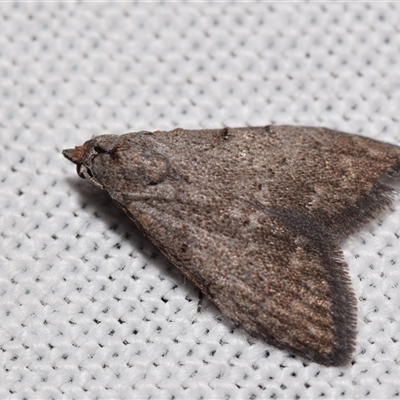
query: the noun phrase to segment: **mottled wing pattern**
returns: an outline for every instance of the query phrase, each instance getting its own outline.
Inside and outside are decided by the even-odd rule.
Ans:
[[[238,204],[236,212],[249,215],[249,221],[237,220],[236,231],[229,233],[216,224],[213,230],[198,223],[193,223],[185,212],[176,211],[171,219],[165,219],[165,207],[160,203],[147,202],[144,210],[132,202],[127,213],[182,272],[188,279],[196,284],[201,290],[228,318],[251,334],[277,346],[323,364],[343,364],[348,361],[354,346],[355,326],[355,301],[339,250],[334,246],[327,248],[315,247],[312,241],[294,231],[279,220],[254,207],[249,207],[245,210]],[[153,233],[157,225],[157,235]]]
[[[176,266],[207,295],[226,316],[253,335],[308,359],[327,365],[340,365],[349,361],[354,346],[356,304],[340,249],[341,241],[388,204],[393,194],[392,180],[397,178],[400,170],[400,148],[368,139],[318,128],[273,126],[267,127],[193,131],[176,130],[168,132],[142,132],[118,136],[108,135],[95,138],[74,150],[67,150],[64,154],[78,165],[78,173],[109,192],[113,199]]]

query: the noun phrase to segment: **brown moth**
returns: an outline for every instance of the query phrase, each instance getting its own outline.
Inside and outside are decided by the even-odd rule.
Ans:
[[[64,150],[63,155],[77,165],[78,175],[107,191],[114,201],[175,266],[191,281],[232,321],[252,335],[309,360],[328,366],[344,365],[350,361],[355,347],[356,319],[356,301],[340,246],[346,238],[391,203],[400,179],[400,148],[370,139],[321,128],[290,126],[267,126],[208,130],[182,130],[129,133],[121,136],[105,135],[95,137],[74,149]]]

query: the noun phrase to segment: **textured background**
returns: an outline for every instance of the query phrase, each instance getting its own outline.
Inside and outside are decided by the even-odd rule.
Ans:
[[[358,301],[358,342],[353,364],[345,368],[328,368],[306,363],[234,329],[209,302],[203,301],[203,312],[198,312],[198,292],[173,269],[112,203],[107,196],[76,176],[73,166],[60,155],[61,149],[79,144],[97,134],[159,129],[262,125],[273,123],[320,125],[373,137],[400,145],[400,4],[391,3],[162,3],[1,3],[0,8],[0,235],[0,398],[174,398],[260,399],[265,398],[396,398],[400,397],[400,203],[398,197],[391,209],[344,245]]]

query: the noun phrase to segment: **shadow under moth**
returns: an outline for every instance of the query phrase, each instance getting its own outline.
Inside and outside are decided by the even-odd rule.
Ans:
[[[171,262],[211,300],[224,315],[251,335],[304,358],[328,366],[345,365],[351,360],[355,345],[356,327],[356,300],[340,246],[343,241],[391,203],[400,183],[400,148],[367,138],[322,128],[291,126],[267,126],[238,128],[159,131],[97,136],[80,146],[62,151],[64,156],[77,165],[78,175],[108,192],[114,201]]]

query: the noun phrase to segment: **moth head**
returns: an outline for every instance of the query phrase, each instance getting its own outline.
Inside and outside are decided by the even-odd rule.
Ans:
[[[88,141],[81,146],[77,146],[73,149],[65,149],[62,153],[66,158],[72,162],[77,165],[77,175],[83,179],[86,179],[99,188],[104,189],[104,186],[94,178],[93,174],[90,168],[90,161],[96,153],[94,150],[93,146],[89,146],[91,141]]]
[[[98,187],[108,191],[125,192],[128,190],[139,190],[146,186],[154,186],[160,184],[172,174],[170,163],[166,157],[156,151],[148,140],[144,140],[139,134],[134,136],[122,135],[103,135],[95,137],[83,144],[72,149],[67,149],[63,151],[63,155],[69,160],[77,165],[77,172],[80,177],[86,179]]]

